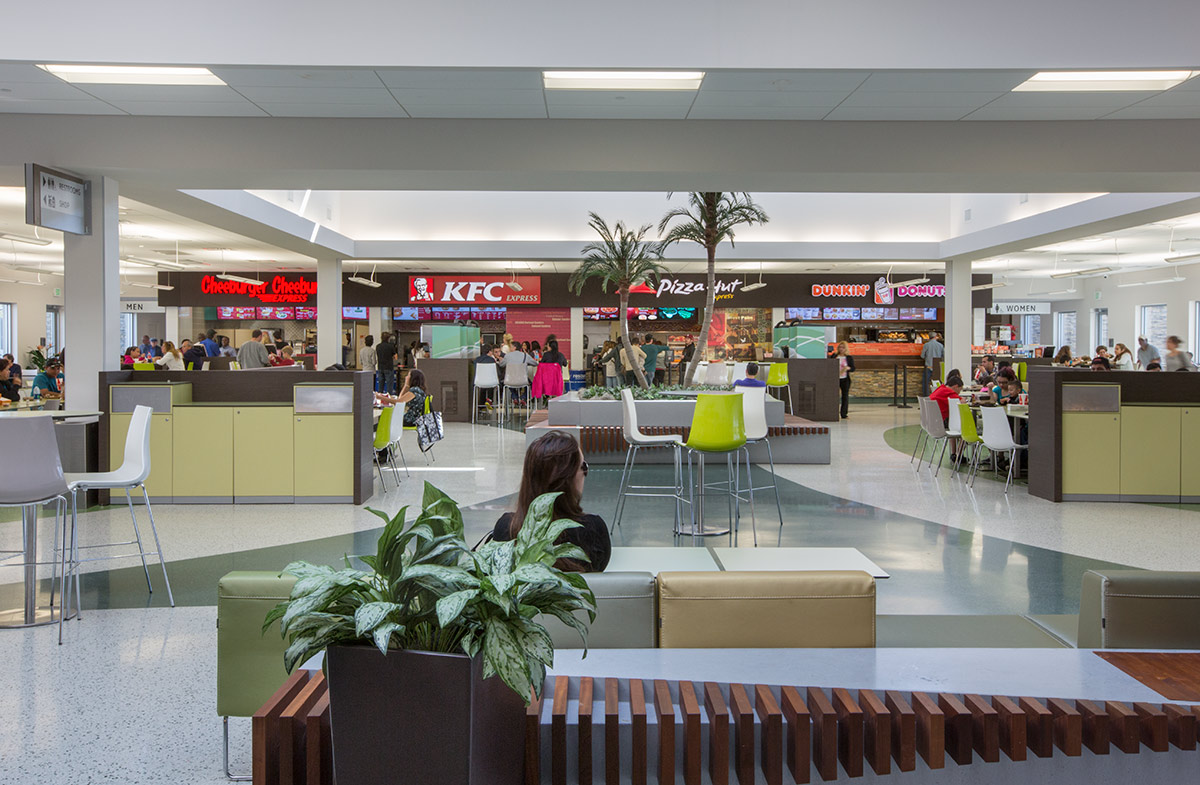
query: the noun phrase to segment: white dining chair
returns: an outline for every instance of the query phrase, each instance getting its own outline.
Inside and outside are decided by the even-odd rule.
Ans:
[[[482,363],[476,362],[474,366],[475,370],[472,394],[472,423],[476,423],[479,406],[479,390],[499,391],[500,383],[498,372],[498,363]],[[499,400],[495,409],[499,410]]]
[[[623,420],[623,435],[627,443],[627,451],[618,490],[618,498],[611,529],[614,533],[621,521],[628,496],[674,498],[676,502],[674,532],[680,534],[681,505],[683,488],[681,450],[683,442],[682,436],[674,434],[645,434],[640,431],[635,401],[631,388],[622,388],[621,393]],[[639,485],[631,483],[638,453],[643,448],[670,448],[673,454],[674,486]]]
[[[750,495],[752,520],[753,543],[757,545],[755,514],[753,500],[755,491],[771,488],[774,493],[781,531],[783,526],[783,519],[772,452],[768,435],[769,429],[765,415],[766,387],[738,387],[738,391],[742,393],[743,413],[746,441],[742,451],[745,456],[748,482],[746,488]],[[753,486],[749,446],[761,443],[766,447],[771,476],[771,485]]]
[[[1010,458],[1004,491],[1006,495],[1013,480],[1015,451],[1027,449],[1027,445],[1018,444],[1012,436],[1007,415],[1002,407],[995,406],[981,407],[983,431],[980,435],[983,443],[993,455],[1004,453]]]
[[[729,370],[727,366],[724,362],[712,362],[705,368],[704,384],[714,386],[725,386],[729,384]]]
[[[947,443],[952,439],[959,439],[962,435],[960,410],[957,401],[949,401],[949,410],[948,425],[946,429]],[[941,461],[939,461],[937,470],[935,470],[935,478],[940,471],[941,465]],[[957,461],[955,461],[955,466],[954,471],[957,471]]]
[[[927,421],[927,408],[925,398],[917,397],[919,420],[919,430],[910,463],[916,460],[918,452],[920,450],[923,461],[924,445],[928,438]]]

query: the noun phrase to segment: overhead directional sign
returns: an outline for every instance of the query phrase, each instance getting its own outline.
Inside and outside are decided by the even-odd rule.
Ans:
[[[36,164],[26,164],[25,170],[26,190],[26,220],[28,224],[75,234],[90,235],[90,181],[80,176],[47,168]]]
[[[995,302],[989,307],[988,312],[994,315],[1014,315],[1037,314],[1047,314],[1051,313],[1051,306],[1049,302]]]

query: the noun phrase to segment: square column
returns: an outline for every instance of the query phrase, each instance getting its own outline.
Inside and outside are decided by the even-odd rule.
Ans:
[[[947,370],[955,368],[959,369],[965,378],[969,378],[971,367],[971,348],[973,336],[972,290],[972,262],[968,260],[948,260],[946,264],[945,355],[944,361]]]
[[[340,259],[317,259],[317,370],[326,368],[333,364],[342,362],[342,282],[341,273],[342,263]]]
[[[99,410],[98,376],[100,372],[118,370],[121,353],[120,340],[119,223],[118,201],[119,183],[111,177],[93,179],[91,189],[92,235],[64,234],[64,331],[63,348],[69,349],[65,374],[65,407],[78,410]]]

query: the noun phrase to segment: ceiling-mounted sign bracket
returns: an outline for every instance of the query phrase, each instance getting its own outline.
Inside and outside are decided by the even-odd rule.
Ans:
[[[90,203],[91,181],[81,176],[30,163],[25,165],[26,205],[26,223],[31,225],[79,235],[91,235],[91,208]]]

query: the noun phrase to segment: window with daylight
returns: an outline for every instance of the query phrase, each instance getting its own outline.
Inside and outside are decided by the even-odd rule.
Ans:
[[[1161,352],[1165,352],[1165,342],[1168,334],[1167,329],[1167,316],[1168,308],[1166,304],[1141,305],[1139,316],[1139,335],[1145,336],[1148,342]]]
[[[11,353],[16,357],[18,353],[15,346],[15,337],[16,333],[15,322],[15,316],[16,310],[14,305],[10,303],[0,303],[0,355]]]
[[[1042,344],[1041,331],[1041,316],[1036,314],[1029,314],[1021,316],[1019,339],[1020,343],[1028,345]]]
[[[1098,308],[1093,310],[1093,336],[1095,346],[1109,346],[1108,319],[1108,308]]]
[[[1076,330],[1076,318],[1078,314],[1074,311],[1056,313],[1056,347],[1069,346],[1073,355],[1077,352]]]
[[[122,313],[120,317],[120,346],[122,353],[130,346],[137,346],[141,343],[139,338],[136,334],[136,317],[134,313]]]
[[[62,332],[62,309],[58,306],[47,306],[45,318],[45,334],[46,356],[56,354],[63,349],[61,344]]]

